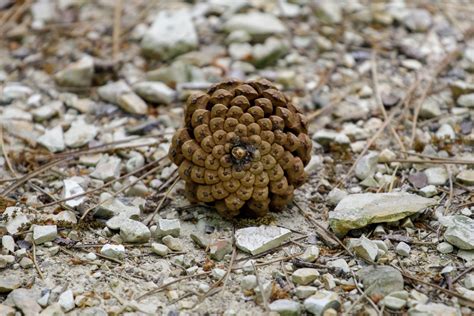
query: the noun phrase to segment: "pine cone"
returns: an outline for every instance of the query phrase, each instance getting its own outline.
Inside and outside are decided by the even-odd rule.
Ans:
[[[251,211],[252,215],[263,216],[270,210],[280,210],[292,200],[294,189],[302,185],[307,177],[304,168],[309,162],[311,157],[312,142],[307,133],[307,124],[304,117],[272,83],[266,80],[242,82],[234,80],[230,80],[212,86],[207,93],[195,93],[188,98],[185,116],[185,127],[177,131],[173,138],[168,157],[178,166],[179,175],[186,183],[186,192],[191,202],[204,202],[215,206],[219,213],[225,216],[236,216],[242,211]]]

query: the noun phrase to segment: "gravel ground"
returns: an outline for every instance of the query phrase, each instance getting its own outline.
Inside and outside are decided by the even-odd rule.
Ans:
[[[0,0],[0,315],[263,315],[472,315],[474,306],[474,48],[471,1],[393,1],[245,0],[160,1]],[[190,204],[184,196],[185,188],[167,154],[174,131],[183,126],[184,104],[189,95],[228,78],[247,80],[265,78],[275,83],[306,116],[313,145],[312,158],[306,169],[310,179],[296,190],[294,200],[282,212],[273,212],[262,218],[221,218],[211,206]]]

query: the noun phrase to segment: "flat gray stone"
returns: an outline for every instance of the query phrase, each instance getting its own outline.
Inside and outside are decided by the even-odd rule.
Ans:
[[[445,240],[451,244],[461,249],[466,250],[474,250],[474,220],[466,216],[462,215],[456,215],[452,217],[450,223],[449,223],[444,235]]]
[[[3,276],[0,280],[0,292],[1,294],[8,293],[20,287],[22,283],[22,281],[18,278],[11,276]]]
[[[383,297],[393,292],[403,290],[404,282],[403,277],[399,271],[392,267],[388,266],[369,266],[364,268],[357,272],[357,274],[362,282],[364,286],[364,290],[368,296],[375,295],[379,295]]]
[[[26,215],[21,212],[21,208],[19,207],[7,207],[4,214],[8,217],[8,221],[6,225],[7,232],[11,235],[15,235],[19,230],[19,228],[30,223],[30,221]]]
[[[282,22],[277,18],[273,15],[265,13],[257,12],[249,12],[251,13],[240,14],[236,14],[231,17],[224,25],[224,29],[228,32],[232,32],[238,30],[246,32],[253,37],[266,37],[266,36],[284,33],[286,32],[286,28]]]
[[[472,108],[474,108],[474,93],[471,93],[469,94],[462,95],[458,98],[457,103],[457,104],[463,107]]]
[[[164,236],[169,235],[173,236],[174,237],[179,237],[180,233],[181,226],[180,225],[180,221],[177,219],[164,219],[160,218],[159,220],[158,218],[157,226],[153,236],[156,240]]]
[[[354,239],[350,239],[349,246],[350,249],[353,249],[356,254],[360,257],[370,262],[375,262],[376,258],[378,254],[378,249],[379,249],[377,245],[369,239],[364,236],[360,237],[362,238]]]
[[[33,239],[37,245],[50,241],[52,241],[57,238],[58,235],[57,230],[57,226],[55,225],[35,225],[33,229]]]
[[[458,181],[466,185],[470,186],[474,185],[474,170],[472,169],[465,169],[467,170],[462,170],[456,177],[457,181]]]
[[[127,218],[138,219],[140,212],[139,208],[136,206],[130,206],[126,205],[118,199],[113,197],[110,193],[105,192],[101,194],[99,199],[102,204],[96,208],[94,215],[96,217],[108,219],[115,216],[119,216],[123,218]],[[118,226],[108,228],[114,229],[118,229]]]
[[[266,226],[262,225],[258,227],[250,227],[239,229],[235,233],[236,242],[236,246],[243,251],[256,255],[278,246],[285,242],[291,236],[291,232],[287,229],[279,227],[273,226]]]
[[[170,104],[174,100],[176,96],[176,92],[165,84],[161,82],[146,81],[137,83],[133,86],[133,90],[141,97],[145,100],[149,102],[163,104]]]
[[[54,78],[57,84],[61,86],[68,87],[90,87],[92,83],[92,80],[94,72],[94,65],[93,58],[89,56],[85,56],[76,62],[69,65],[64,69],[55,74]]]
[[[296,316],[301,314],[301,307],[299,303],[288,299],[278,299],[269,304],[269,307],[270,311],[278,313],[281,316]]]
[[[147,104],[136,94],[133,92],[129,92],[118,96],[117,103],[125,112],[133,114],[143,115],[147,114],[148,108]]]
[[[97,92],[101,99],[107,102],[114,104],[118,104],[118,100],[120,96],[133,91],[131,89],[125,81],[121,80],[115,82],[111,82],[98,88]]]
[[[169,253],[169,249],[166,245],[158,243],[152,243],[151,248],[153,253],[154,253],[160,256],[165,256]]]
[[[174,251],[182,251],[183,249],[183,247],[179,239],[168,235],[162,238],[163,243],[170,249]]]
[[[408,316],[438,316],[440,315],[445,316],[458,316],[459,314],[457,309],[443,304],[437,303],[429,303],[427,304],[418,304],[408,310]]]
[[[184,9],[175,11],[161,10],[159,12],[150,28],[148,29],[143,38],[141,44],[143,51],[147,56],[154,57],[158,57],[162,59],[169,59],[197,48],[198,44],[198,36],[194,26],[190,12]]]
[[[349,230],[364,227],[371,224],[397,221],[406,217],[422,211],[428,207],[436,204],[436,200],[421,197],[417,195],[401,192],[394,192],[392,193],[373,193],[353,194],[346,197],[336,206],[335,210],[329,213],[329,223],[333,231],[339,236],[344,236]]]
[[[14,290],[8,295],[7,300],[11,302],[22,312],[24,316],[38,316],[42,309],[40,305],[36,301],[39,296],[37,291],[30,289],[19,288]]]

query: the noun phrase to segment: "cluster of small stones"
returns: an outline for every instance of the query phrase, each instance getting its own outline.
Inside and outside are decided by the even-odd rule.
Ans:
[[[186,181],[186,191],[191,201],[213,203],[220,214],[231,217],[237,215],[243,210],[250,210],[254,215],[263,216],[271,209],[276,210],[283,208],[293,197],[294,190],[303,184],[307,176],[304,169],[311,159],[312,142],[308,135],[305,118],[293,104],[268,80],[250,81],[246,83],[230,80],[215,85],[206,93],[196,93],[189,97],[185,114],[185,127],[177,131],[173,138],[169,153],[170,159],[177,165],[180,177]]]

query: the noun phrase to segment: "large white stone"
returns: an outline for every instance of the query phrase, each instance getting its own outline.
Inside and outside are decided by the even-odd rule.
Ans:
[[[84,192],[83,188],[76,182],[71,179],[64,179],[63,182],[63,198],[68,198],[79,194],[83,194]],[[66,205],[70,207],[76,207],[80,205],[84,202],[85,196],[80,196],[69,200],[65,202]]]
[[[248,252],[254,255],[259,254],[280,245],[284,242],[290,237],[291,233],[288,229],[283,228],[274,226],[266,226],[262,225],[258,227],[250,227],[244,228],[237,230],[235,234],[236,240],[236,246],[243,251]]]
[[[466,216],[462,215],[456,215],[451,217],[451,218],[447,225],[448,227],[444,235],[446,241],[455,246],[461,249],[468,250],[474,250],[474,220]]]
[[[72,148],[76,148],[85,145],[95,138],[98,132],[98,130],[96,126],[85,123],[83,120],[79,120],[72,123],[71,126],[64,135],[64,138],[66,146]]]
[[[140,82],[134,85],[133,88],[136,93],[145,100],[152,103],[169,104],[174,100],[176,96],[176,92],[165,84],[161,82],[145,81],[144,82]]]
[[[230,32],[240,30],[245,31],[252,36],[262,37],[284,33],[287,31],[283,23],[277,18],[273,15],[265,13],[257,12],[250,12],[252,13],[238,14],[234,15],[225,23],[224,27],[226,31]]]
[[[55,225],[35,225],[33,229],[33,238],[36,244],[41,244],[50,241],[52,241],[57,238],[58,234],[57,233],[57,226]]]
[[[55,74],[55,80],[58,85],[66,87],[87,87],[91,86],[94,72],[94,65],[93,58],[89,56],[85,56],[76,62],[69,65],[64,69]]]
[[[307,312],[313,315],[322,316],[325,310],[332,308],[338,310],[340,306],[340,302],[337,293],[325,290],[321,290],[316,293],[308,298],[304,301],[304,306]]]
[[[436,199],[425,198],[404,192],[394,192],[392,193],[373,193],[353,194],[346,197],[336,206],[335,210],[329,213],[329,223],[332,229],[337,235],[342,236],[352,229],[361,228],[374,223],[394,222],[411,215],[422,211],[430,206],[435,205]]]
[[[163,59],[169,59],[197,48],[198,44],[198,37],[193,23],[191,13],[187,10],[168,11],[162,10],[157,15],[152,25],[145,34],[141,43],[142,48],[145,54],[152,57],[159,57]]]
[[[55,127],[46,131],[43,135],[38,138],[38,143],[45,147],[46,148],[51,152],[58,152],[64,150],[65,148],[64,136],[62,128],[59,124],[58,126]]]

